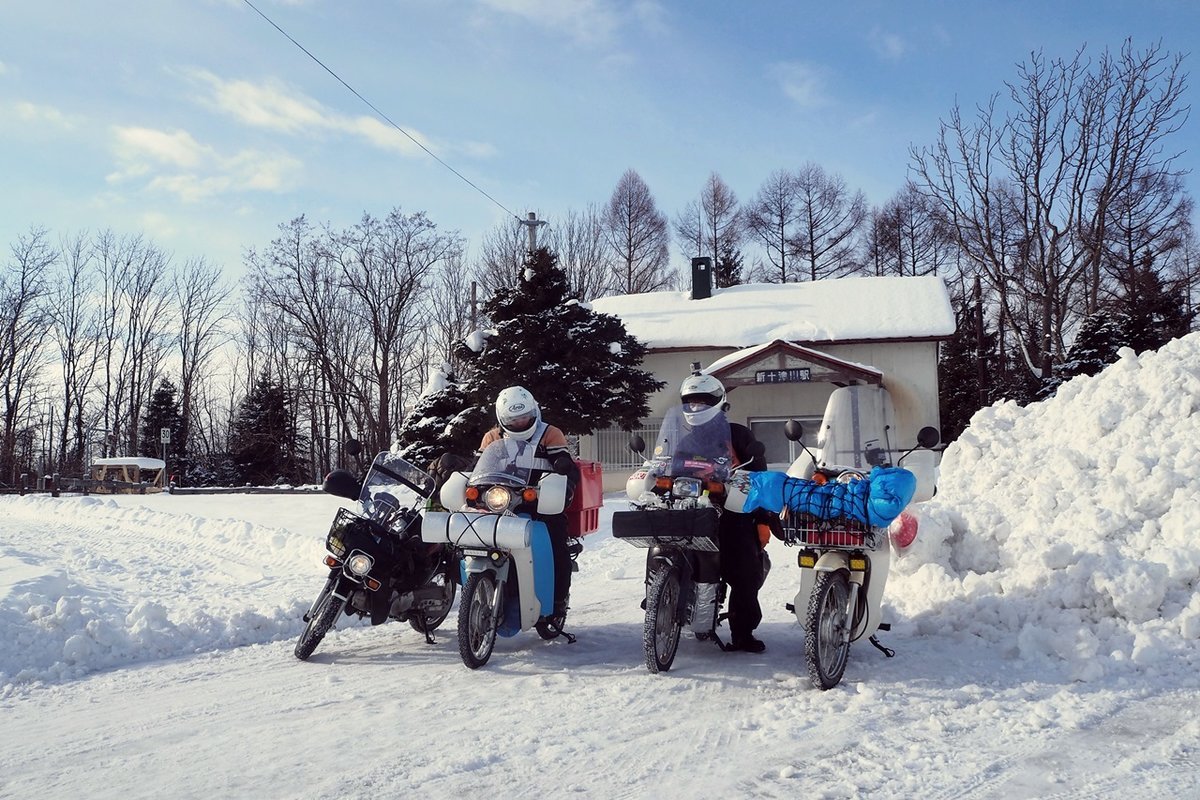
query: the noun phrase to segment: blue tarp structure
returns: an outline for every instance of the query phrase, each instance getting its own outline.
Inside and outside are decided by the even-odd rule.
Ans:
[[[810,514],[822,519],[850,518],[878,527],[888,526],[911,501],[916,489],[916,476],[906,469],[875,467],[865,480],[819,484],[813,481],[790,476],[783,472],[766,471],[749,473],[750,487],[744,507],[746,513],[760,508],[778,513],[785,507],[793,511]]]

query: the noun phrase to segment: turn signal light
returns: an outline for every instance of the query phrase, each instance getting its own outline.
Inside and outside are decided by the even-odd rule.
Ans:
[[[655,488],[668,491],[672,488],[673,482],[671,477],[659,476],[655,482]]]
[[[860,557],[851,557],[849,560],[849,567],[852,571],[865,572],[867,569],[867,561],[865,557],[858,556]]]
[[[716,481],[709,481],[707,484],[707,490],[709,494],[716,495],[724,494],[725,490],[725,487],[723,483]]]
[[[819,485],[825,485],[828,481],[827,477],[822,473],[818,472],[812,476],[811,481]]]
[[[534,502],[537,498],[537,490],[532,487],[526,487],[522,493],[522,498],[524,502]]]
[[[373,578],[368,578],[366,582],[367,588],[375,592],[379,589],[381,585],[380,581]]]
[[[340,561],[332,555],[327,554],[324,559],[325,565],[331,568],[335,568],[340,566]]]
[[[478,487],[470,486],[465,491],[465,495],[466,499],[470,501],[474,501],[478,500],[480,496],[480,492]]]

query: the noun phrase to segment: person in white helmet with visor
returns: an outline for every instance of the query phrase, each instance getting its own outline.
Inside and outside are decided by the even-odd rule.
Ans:
[[[522,386],[510,386],[499,393],[495,402],[495,413],[497,424],[484,435],[479,447],[479,453],[501,438],[509,438],[534,443],[535,456],[540,465],[531,476],[534,483],[549,470],[567,476],[568,502],[580,480],[580,470],[572,456],[566,436],[561,429],[542,420],[538,403],[530,392]],[[572,562],[568,548],[568,526],[565,512],[552,515],[534,515],[547,525],[554,561],[554,610],[552,621],[560,631],[567,612],[567,605],[572,575]]]
[[[747,514],[725,512],[720,515],[719,534],[721,573],[729,588],[728,615],[730,642],[726,649],[758,653],[765,649],[765,645],[752,634],[763,618],[757,595],[765,577],[761,542],[755,518]],[[689,424],[696,427],[712,423],[729,408],[724,387],[716,377],[700,372],[698,364],[694,364],[692,373],[681,383],[680,394],[684,416]],[[741,424],[728,422],[736,462],[751,471],[762,471],[767,467],[761,446],[756,447],[756,440],[749,428]]]

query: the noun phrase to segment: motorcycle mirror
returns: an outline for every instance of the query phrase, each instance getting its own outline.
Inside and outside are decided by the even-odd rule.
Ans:
[[[646,446],[643,437],[639,434],[635,434],[631,436],[629,443],[629,447],[631,451],[640,454],[644,452]]]
[[[359,482],[352,473],[343,469],[335,469],[325,477],[323,484],[323,490],[332,495],[352,500],[357,500],[361,489]]]
[[[940,435],[937,429],[931,426],[925,426],[918,431],[917,441],[920,446],[927,449],[935,447],[940,441]]]
[[[866,448],[864,455],[866,462],[872,466],[884,466],[887,462],[887,453],[881,448],[873,446]]]
[[[344,443],[343,450],[352,457],[357,456],[362,450],[362,445],[358,440],[351,438]]]
[[[798,421],[790,418],[785,424],[784,429],[785,437],[791,441],[800,441],[803,436],[803,425]]]

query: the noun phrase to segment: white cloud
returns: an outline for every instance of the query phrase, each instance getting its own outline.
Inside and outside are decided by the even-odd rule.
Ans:
[[[778,82],[783,93],[801,107],[814,108],[826,104],[825,82],[824,71],[818,67],[799,62],[781,62],[771,68],[770,73]]]
[[[619,15],[609,6],[597,0],[575,0],[569,3],[558,0],[481,0],[482,4],[496,11],[514,15],[545,28],[563,33],[579,43],[596,46],[605,44],[613,40],[620,23]],[[644,13],[645,9],[639,9],[639,13]]]
[[[54,107],[21,101],[14,104],[17,118],[25,122],[36,124],[46,123],[64,129],[71,129],[75,127],[75,121]]]
[[[231,193],[284,191],[295,183],[302,166],[300,161],[285,154],[270,154],[248,148],[231,155],[223,155],[210,146],[202,144],[185,131],[168,132],[138,127],[115,129],[114,153],[119,167],[106,177],[110,185],[144,180],[147,188],[172,194],[185,202],[193,202]]]
[[[869,35],[868,39],[872,47],[879,56],[885,60],[892,61],[897,61],[903,56],[907,49],[907,45],[899,35],[885,32],[878,28],[873,28]]]
[[[195,70],[190,73],[191,77],[210,89],[212,95],[203,99],[205,104],[250,126],[295,135],[311,135],[318,132],[333,132],[349,134],[361,138],[373,146],[411,156],[421,155],[421,149],[413,140],[435,153],[438,148],[430,139],[414,129],[403,126],[408,135],[373,116],[355,116],[340,114],[326,108],[311,98],[276,80],[268,80],[258,84],[243,80],[225,80],[207,71]]]

